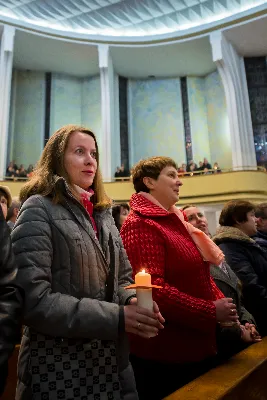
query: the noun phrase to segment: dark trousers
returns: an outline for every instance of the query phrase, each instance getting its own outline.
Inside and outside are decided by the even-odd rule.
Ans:
[[[130,357],[135,376],[139,400],[161,400],[165,397],[174,392],[192,380],[193,380],[215,366],[215,362],[212,358],[199,363],[179,364],[173,364],[157,362],[140,358],[132,355]]]

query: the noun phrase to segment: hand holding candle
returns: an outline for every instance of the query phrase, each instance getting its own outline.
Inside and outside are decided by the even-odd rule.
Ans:
[[[152,294],[152,288],[161,288],[160,286],[152,285],[151,282],[151,275],[143,269],[143,270],[135,275],[135,283],[124,288],[127,289],[136,289],[137,305],[137,310],[136,327],[131,326],[130,330],[125,330],[146,338],[150,338],[156,336],[158,332],[158,329],[163,329],[164,318],[160,314],[158,307],[153,301]],[[128,316],[128,312],[126,309],[126,316],[125,320],[127,325]],[[136,307],[133,299],[134,305],[129,307]],[[124,308],[127,309],[128,305]],[[129,322],[131,319],[129,317]]]

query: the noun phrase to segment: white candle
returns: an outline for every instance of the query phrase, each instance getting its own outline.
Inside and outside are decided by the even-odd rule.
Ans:
[[[153,311],[153,303],[152,292],[152,288],[150,288],[151,284],[151,275],[148,273],[143,269],[143,270],[135,275],[135,283],[137,286],[136,295],[137,293],[137,300],[138,306],[148,309],[152,311]],[[137,287],[140,286],[145,286],[141,288]]]
[[[152,290],[151,288],[145,289],[147,288],[137,288],[136,290],[137,302],[138,306],[148,309],[151,311],[153,311],[153,305]]]

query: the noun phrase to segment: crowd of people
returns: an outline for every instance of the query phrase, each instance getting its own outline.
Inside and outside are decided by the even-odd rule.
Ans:
[[[8,375],[7,361],[23,330],[18,363],[16,400],[69,399],[160,400],[247,346],[261,341],[261,337],[267,334],[266,302],[267,296],[267,204],[257,205],[241,200],[228,202],[221,212],[219,232],[211,239],[206,218],[195,205],[188,205],[179,210],[176,206],[182,186],[177,164],[169,157],[153,157],[136,163],[131,173],[135,192],[128,203],[113,205],[112,201],[105,193],[100,171],[98,145],[94,132],[79,126],[67,125],[55,132],[48,141],[30,180],[23,185],[19,200],[13,199],[7,186],[0,186],[1,265],[0,270],[0,395]],[[151,276],[151,283],[159,288],[153,290],[153,310],[138,305],[134,283],[135,276],[143,267]],[[5,223],[9,212],[9,224]]]
[[[222,172],[222,170],[217,162],[213,163],[213,167],[210,163],[207,159],[208,158],[204,158],[203,161],[199,161],[199,165],[198,165],[193,161],[195,160],[190,160],[188,164],[184,163],[180,166],[178,166],[178,172],[180,177],[198,175],[207,175],[211,174],[220,173]],[[121,180],[119,181],[125,180],[130,177],[131,173],[127,168],[126,169],[123,163],[121,167],[117,167],[114,177],[117,180]]]
[[[199,162],[198,166],[192,159],[188,164],[183,164],[179,167],[178,168],[179,175],[180,177],[187,176],[192,176],[196,174],[201,175],[207,175],[217,173],[221,173],[222,171],[217,162],[213,163],[213,167],[210,163],[207,159],[208,158],[204,158],[203,161],[199,161]]]
[[[30,178],[32,176],[34,167],[32,164],[29,165],[27,169],[26,170],[23,164],[21,164],[18,168],[18,164],[17,166],[16,161],[11,161],[8,165],[7,169],[6,170],[6,179],[8,180],[12,179],[13,180],[17,179],[22,180],[26,180]]]

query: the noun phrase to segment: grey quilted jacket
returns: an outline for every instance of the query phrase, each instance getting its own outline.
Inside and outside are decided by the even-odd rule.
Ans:
[[[93,369],[87,368],[91,352],[85,351],[96,339],[101,356],[104,348],[115,348],[115,358],[118,368],[118,378],[120,386],[120,398],[134,400],[138,398],[131,366],[128,359],[128,344],[124,326],[123,306],[135,292],[123,289],[132,282],[132,270],[109,209],[94,214],[99,236],[98,240],[86,210],[72,196],[64,180],[56,183],[60,185],[65,195],[63,204],[53,204],[50,198],[37,195],[30,197],[23,205],[12,234],[12,242],[18,265],[17,283],[25,290],[24,323],[26,327],[22,341],[18,367],[18,383],[16,400],[74,398],[79,400],[96,398],[103,399],[113,398],[112,393],[108,395],[103,385],[98,387],[101,394],[95,391],[96,384],[88,388],[85,396],[82,387],[87,385],[87,378]],[[107,280],[111,257],[115,268],[113,302],[105,301]],[[66,366],[66,373],[70,374],[71,382],[61,372]],[[77,388],[71,388],[73,381]],[[94,375],[94,382],[99,383]],[[110,242],[113,248],[111,255]],[[65,387],[61,386],[64,379]]]

